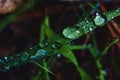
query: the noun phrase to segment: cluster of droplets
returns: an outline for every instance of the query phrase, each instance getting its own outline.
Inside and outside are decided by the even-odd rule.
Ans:
[[[116,17],[119,16],[120,16],[120,8],[118,8],[118,9],[107,12],[103,13],[106,17],[107,19],[107,21],[111,20]]]
[[[76,39],[91,31],[93,31],[96,27],[93,22],[93,21],[88,20],[85,18],[86,19],[82,21],[73,26],[70,26],[66,28],[63,30],[63,34],[66,38],[71,39]]]
[[[61,48],[61,44],[59,42],[55,42],[51,43],[47,40],[42,41],[37,47],[36,45],[30,48],[24,52],[18,54],[14,54],[10,56],[7,56],[3,58],[0,58],[0,69],[3,70],[8,70],[12,67],[15,66],[19,66],[28,62],[31,62],[35,60],[38,60],[46,56],[51,55],[52,55],[53,52],[54,54],[54,50],[57,50]],[[51,49],[49,50],[46,49]],[[53,51],[51,52],[48,51]],[[59,56],[60,58],[60,55]]]
[[[97,12],[93,18],[90,18],[86,19],[86,18],[82,21],[78,23],[73,26],[69,26],[63,30],[63,34],[66,38],[71,39],[76,39],[91,31],[92,31],[96,28],[100,26],[104,26],[107,22],[107,21],[111,20],[116,17],[119,16],[120,16],[120,8],[118,8],[118,9],[110,11],[103,13]]]

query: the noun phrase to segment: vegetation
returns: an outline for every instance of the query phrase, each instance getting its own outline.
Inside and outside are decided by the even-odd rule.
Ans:
[[[112,39],[105,44],[105,47],[103,44],[102,49],[98,47],[99,42],[98,44],[96,37],[96,33],[93,32],[98,30],[96,29],[100,29],[109,26],[110,23],[114,25],[113,27],[118,24],[114,21],[113,20],[120,15],[120,10],[119,8],[112,10],[111,10],[104,12],[100,11],[106,9],[102,8],[105,7],[100,3],[88,3],[90,2],[86,3],[89,8],[88,12],[84,9],[86,8],[85,3],[80,4],[80,9],[82,13],[83,14],[79,15],[76,9],[75,11],[77,15],[83,18],[81,18],[73,24],[65,26],[64,28],[60,29],[59,34],[56,30],[58,29],[53,29],[50,22],[50,16],[48,13],[47,8],[45,8],[45,15],[44,19],[39,27],[40,31],[39,32],[39,40],[36,44],[24,49],[24,51],[20,51],[18,52],[16,51],[10,55],[5,56],[0,58],[0,66],[1,72],[5,72],[6,73],[13,70],[13,72],[16,67],[22,67],[22,65],[29,65],[28,63],[37,65],[34,69],[30,69],[30,71],[32,70],[36,73],[29,78],[26,79],[29,80],[67,80],[71,78],[75,80],[112,80],[111,76],[112,72],[110,74],[110,68],[114,68],[118,67],[117,64],[116,60],[113,58],[109,65],[105,64],[103,60],[107,63],[108,59],[110,58],[105,56],[113,56],[109,54],[111,50],[110,50],[112,46],[119,42],[119,38]],[[35,7],[38,3],[43,3],[42,2],[35,0],[36,1],[30,0],[28,2],[24,4],[14,12],[10,14],[5,16],[5,18],[1,20],[0,28],[1,32],[8,25],[10,25],[10,23],[14,23],[19,22],[20,18],[17,22],[18,17],[23,15],[23,13],[26,14],[31,8]],[[63,70],[64,71],[59,72],[55,71],[60,64],[60,67],[62,63],[63,68],[59,70]],[[82,37],[85,42],[79,44],[79,39],[80,41]],[[65,73],[64,70],[67,69],[67,68],[71,70]],[[119,71],[115,70],[114,70],[116,74],[118,75]],[[32,13],[33,17],[37,16]],[[116,80],[120,78],[117,75],[117,77]],[[102,7],[100,10],[98,7]],[[69,75],[69,78],[65,75]],[[24,77],[23,80],[25,80]],[[110,66],[112,67],[107,67]],[[76,78],[74,77],[77,76]]]

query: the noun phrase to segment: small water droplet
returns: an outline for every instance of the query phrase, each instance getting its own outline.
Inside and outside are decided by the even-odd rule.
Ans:
[[[42,41],[39,45],[42,49],[43,48],[48,47],[49,43],[49,41],[47,40]]]
[[[36,59],[36,56],[34,55],[33,54],[30,58],[34,60]]]
[[[89,23],[88,19],[86,22],[87,23]]]
[[[86,27],[87,26],[83,26],[84,30]]]
[[[4,57],[4,59],[7,63],[8,61],[8,57]]]
[[[59,42],[55,42],[52,44],[52,48],[55,49],[60,49],[61,48],[61,44]]]
[[[93,30],[90,26],[89,30],[92,31]]]
[[[18,66],[19,64],[18,60],[17,62],[16,60],[13,64],[14,66]]]
[[[26,51],[21,57],[21,59],[23,62],[28,60],[29,56],[29,55]]]
[[[81,32],[77,30],[76,33],[79,34]]]
[[[98,15],[93,19],[96,26],[104,26],[105,25],[106,19],[105,20],[104,16],[100,15]]]
[[[9,70],[10,68],[11,67],[7,66],[3,68],[5,68],[5,70]]]
[[[80,26],[80,24],[76,24],[75,26]]]
[[[61,56],[61,54],[57,54],[57,57],[60,58]]]
[[[41,49],[39,50],[38,50],[35,56],[38,57],[42,57],[46,55],[46,50]]]

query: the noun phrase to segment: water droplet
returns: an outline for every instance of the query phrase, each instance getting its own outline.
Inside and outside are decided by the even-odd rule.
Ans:
[[[89,30],[92,31],[93,30],[90,26]]]
[[[15,66],[19,65],[19,63],[20,62],[16,61],[12,64]]]
[[[7,63],[8,61],[8,57],[4,57],[4,59]]]
[[[34,60],[36,59],[36,56],[34,55],[33,54],[30,58]]]
[[[10,68],[11,67],[7,66],[3,68],[5,68],[5,70],[9,70]]]
[[[75,39],[79,37],[80,35],[80,31],[78,33],[79,28],[78,30],[76,27],[68,27],[63,30],[63,34],[66,38],[71,39]]]
[[[21,57],[21,59],[23,62],[28,60],[29,56],[29,55],[26,51]]]
[[[86,27],[87,26],[83,26],[84,30]]]
[[[103,16],[99,14],[99,15],[96,16],[93,20],[96,26],[104,26],[106,22],[106,19],[103,17],[105,16]]]
[[[42,57],[46,55],[46,50],[41,49],[39,50],[38,50],[35,56],[37,57],[35,58],[39,57],[38,58]]]
[[[61,54],[57,54],[57,57],[60,58],[61,56]]]
[[[49,43],[49,41],[47,40],[42,41],[39,45],[42,49],[43,48],[48,47]]]
[[[61,44],[59,42],[55,42],[52,44],[52,48],[55,49],[60,49],[61,48]]]

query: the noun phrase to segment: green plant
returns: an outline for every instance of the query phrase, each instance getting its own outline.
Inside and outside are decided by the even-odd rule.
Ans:
[[[50,80],[48,72],[54,75],[56,75],[51,71],[49,70],[48,65],[49,63],[47,59],[46,61],[46,57],[48,56],[50,57],[54,55],[59,54],[65,57],[71,62],[73,63],[80,75],[82,80],[92,80],[92,79],[82,68],[78,63],[78,62],[75,56],[72,51],[73,50],[82,50],[87,49],[89,50],[91,54],[94,58],[96,62],[96,64],[99,70],[99,76],[100,80],[105,80],[105,78],[104,78],[106,74],[104,70],[102,69],[102,65],[100,62],[101,59],[103,55],[105,55],[110,47],[118,41],[118,39],[113,40],[113,42],[112,42],[107,46],[105,48],[101,54],[102,55],[98,55],[98,49],[94,37],[93,38],[93,44],[83,45],[77,45],[71,44],[71,41],[80,37],[86,34],[91,31],[92,31],[96,28],[102,27],[104,25],[110,20],[120,15],[120,9],[115,9],[117,10],[110,11],[103,13],[98,13],[92,18],[86,18],[86,19],[79,22],[73,26],[68,27],[63,30],[63,33],[64,37],[56,34],[50,27],[49,21],[49,17],[47,16],[46,16],[44,21],[41,26],[40,37],[40,42],[39,44],[32,47],[24,51],[19,54],[14,54],[10,56],[6,56],[6,57],[0,59],[0,66],[1,70],[8,70],[12,67],[14,66],[18,66],[24,64],[28,62],[30,63],[34,63],[40,67],[41,68],[45,70],[44,73],[46,77],[45,76],[45,80]],[[7,20],[9,21],[6,23],[4,23],[4,26],[10,22],[15,18],[15,17],[11,19],[9,20],[11,21]],[[38,61],[40,60],[43,59],[43,64],[39,64]],[[38,76],[40,76],[40,74],[39,74],[32,80],[38,80]],[[3,28],[3,25],[1,25],[1,28]]]

